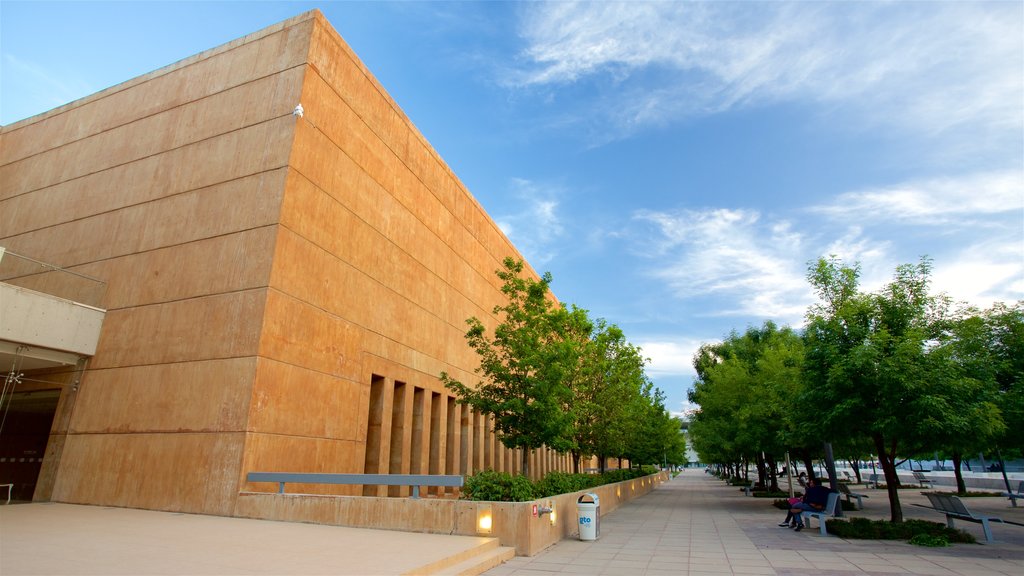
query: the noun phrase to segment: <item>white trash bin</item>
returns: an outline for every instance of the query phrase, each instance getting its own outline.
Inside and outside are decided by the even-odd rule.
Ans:
[[[591,493],[585,493],[577,500],[577,510],[579,533],[579,537],[581,541],[592,541],[597,540],[600,534],[600,513],[599,498],[597,494]]]

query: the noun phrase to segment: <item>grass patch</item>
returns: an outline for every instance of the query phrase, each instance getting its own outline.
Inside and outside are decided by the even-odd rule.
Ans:
[[[938,541],[943,540],[947,543],[976,543],[975,538],[970,534],[960,530],[950,528],[943,524],[915,519],[910,519],[900,523],[895,523],[885,520],[872,520],[865,518],[852,518],[848,520],[839,520],[831,519],[827,521],[827,529],[830,534],[849,539],[900,540],[910,541],[916,539],[915,544],[926,546],[935,546]]]
[[[962,497],[1000,497],[1000,494],[995,492],[985,492],[969,491],[963,494],[960,494],[954,491],[932,491],[931,494],[939,494]]]

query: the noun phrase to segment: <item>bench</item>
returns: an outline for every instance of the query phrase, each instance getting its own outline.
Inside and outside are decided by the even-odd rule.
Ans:
[[[285,494],[285,483],[325,484],[346,485],[367,485],[412,486],[412,498],[419,498],[419,486],[462,487],[464,483],[464,477],[460,475],[386,474],[352,474],[306,473],[254,472],[249,472],[245,481],[254,483],[263,482],[274,482],[279,484],[278,494]]]
[[[924,476],[924,472],[920,471],[912,471],[912,474],[915,480],[920,486],[922,488],[931,488],[932,481]]]
[[[820,511],[801,511],[801,521],[809,528],[809,518],[817,518],[819,522],[821,535],[827,536],[826,523],[826,518],[835,516],[839,503],[839,492],[831,491],[824,509]],[[806,516],[806,520],[804,520],[803,516]]]
[[[1019,484],[1016,492],[1004,492],[1000,495],[1007,497],[1011,500],[1012,507],[1017,507],[1016,499],[1024,499],[1024,481],[1021,481]]]
[[[968,510],[966,506],[959,497],[946,494],[925,493],[925,495],[929,500],[932,506],[917,505],[925,508],[934,510],[945,514],[948,528],[954,528],[954,519],[959,519],[981,524],[987,542],[993,541],[989,522],[1004,522],[1001,518],[977,515]]]
[[[839,491],[845,498],[847,502],[851,502],[854,497],[857,502],[857,509],[862,511],[863,507],[862,499],[870,497],[865,494],[856,493],[852,492],[846,484],[839,483]]]

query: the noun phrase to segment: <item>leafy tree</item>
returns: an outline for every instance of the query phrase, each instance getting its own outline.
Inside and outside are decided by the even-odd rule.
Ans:
[[[997,401],[1001,409],[1006,426],[1006,431],[998,441],[999,446],[1010,448],[1017,457],[1024,455],[1024,436],[1020,432],[1024,427],[1024,301],[1020,301],[1011,306],[999,303],[983,313],[982,317],[988,328],[988,338],[994,376],[999,392]]]
[[[758,462],[759,483],[777,490],[777,459],[785,452],[784,438],[792,433],[793,423],[800,416],[792,413],[792,407],[798,390],[803,351],[801,338],[789,328],[780,329],[769,320],[760,328],[750,328],[742,335],[733,332],[722,343],[702,346],[694,361],[698,376],[690,398],[701,407],[695,415],[696,430],[689,434],[703,461],[712,455],[703,452],[724,440],[733,453],[721,455],[733,461],[752,458]],[[710,433],[721,434],[727,430],[728,437],[705,438]]]
[[[550,274],[546,273],[539,280],[524,276],[522,262],[507,257],[496,274],[503,281],[502,292],[507,299],[506,303],[493,307],[493,313],[501,319],[494,331],[493,337],[489,337],[482,321],[475,317],[468,319],[467,343],[480,356],[480,364],[476,372],[483,377],[474,387],[468,386],[444,373],[440,374],[445,386],[456,394],[459,403],[471,405],[479,413],[493,415],[495,429],[503,445],[511,449],[522,448],[521,468],[523,475],[529,475],[529,454],[534,449],[545,445],[557,451],[565,451],[570,447],[569,432],[572,417],[563,408],[570,403],[570,390],[563,379],[572,366],[572,347],[566,345],[565,323],[557,322],[560,316],[549,292]]]
[[[921,437],[919,424],[936,406],[922,399],[932,384],[935,373],[928,357],[926,344],[931,338],[936,300],[928,294],[930,262],[924,258],[916,265],[902,265],[897,268],[893,280],[877,294],[862,294],[858,289],[859,266],[847,267],[837,260],[822,258],[810,267],[807,277],[822,301],[809,309],[806,333],[805,388],[801,405],[811,407],[806,413],[828,439],[859,434],[871,438],[885,477],[889,495],[891,520],[900,523],[903,518],[898,492],[897,455]]]
[[[993,334],[984,318],[971,309],[965,316],[941,322],[944,328],[928,355],[934,362],[933,387],[922,395],[919,402],[927,404],[924,418],[920,422],[921,444],[927,448],[940,449],[949,454],[953,461],[958,493],[967,493],[960,466],[964,455],[979,452],[991,447],[1005,431],[1001,410],[997,404],[999,398],[996,377],[997,364],[992,343]]]

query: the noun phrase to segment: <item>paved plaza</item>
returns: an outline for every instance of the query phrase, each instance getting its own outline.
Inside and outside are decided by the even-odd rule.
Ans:
[[[537,576],[559,574],[642,575],[704,575],[851,576],[857,575],[1024,576],[1024,526],[993,524],[994,543],[925,548],[904,543],[841,539],[834,536],[821,537],[817,523],[799,533],[776,525],[784,519],[785,513],[772,507],[770,500],[744,496],[742,491],[700,471],[691,469],[649,494],[627,504],[602,519],[601,536],[596,542],[564,540],[532,558],[518,557],[485,573],[489,576]],[[1011,508],[1006,498],[968,498],[968,504],[974,512],[1024,523],[1024,508]],[[900,490],[905,517],[944,522],[944,516],[912,505],[928,502],[919,490]],[[890,517],[885,490],[857,489],[869,495],[864,510],[845,514],[881,519]],[[984,542],[980,525],[957,521],[957,525]]]
[[[590,543],[568,538],[533,557],[518,557],[485,573],[489,576],[551,576],[555,574],[632,575],[708,575],[849,576],[858,575],[1024,576],[1024,526],[993,524],[994,543],[925,548],[894,542],[843,540],[833,536],[821,537],[816,526],[798,533],[777,526],[785,513],[772,508],[769,500],[753,498],[700,470],[690,470],[601,518],[601,538]],[[247,574],[380,576],[408,573],[480,545],[484,538],[409,533],[91,506],[37,503],[0,506],[0,576],[73,574],[200,575]],[[968,498],[968,504],[973,511],[1024,523],[1024,508],[1011,508],[1005,498]],[[927,501],[918,490],[901,490],[906,516],[941,521],[943,516],[912,505]],[[883,491],[862,489],[869,495],[865,510],[848,514],[887,518],[889,505]],[[983,542],[980,525],[958,522],[961,526]]]

